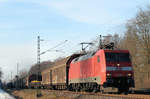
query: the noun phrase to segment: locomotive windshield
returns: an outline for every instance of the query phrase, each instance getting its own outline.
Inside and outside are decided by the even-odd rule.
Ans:
[[[129,53],[106,53],[108,52],[105,53],[106,61],[111,62],[130,62]]]

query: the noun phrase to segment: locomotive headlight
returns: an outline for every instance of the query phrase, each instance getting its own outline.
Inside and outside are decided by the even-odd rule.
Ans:
[[[127,75],[130,77],[133,75],[130,73]]]
[[[120,65],[121,64],[117,64],[118,68]]]
[[[106,74],[108,78],[109,77],[112,75],[109,73]]]

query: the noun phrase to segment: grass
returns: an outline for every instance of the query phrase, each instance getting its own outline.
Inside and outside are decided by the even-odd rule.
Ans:
[[[30,89],[26,90],[14,91],[12,94],[15,96],[17,96],[21,98],[22,99],[70,99],[70,98],[62,96],[57,96],[56,94],[50,93],[42,93],[42,96],[37,98],[36,96],[38,91],[36,90],[31,90]]]

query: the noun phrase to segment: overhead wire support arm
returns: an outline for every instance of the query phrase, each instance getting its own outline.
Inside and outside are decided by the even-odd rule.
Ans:
[[[62,42],[51,48],[39,54],[41,55],[47,53],[45,52],[53,51],[65,53],[63,51],[59,50],[51,50],[54,49],[67,42],[69,40],[66,40]]]
[[[82,51],[85,52],[85,50],[88,46],[94,44],[90,42],[83,42],[79,44],[83,45],[82,46]],[[87,45],[85,48],[84,45]]]

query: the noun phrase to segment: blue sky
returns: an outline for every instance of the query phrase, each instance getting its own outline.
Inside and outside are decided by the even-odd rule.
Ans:
[[[65,53],[50,52],[42,56],[42,61],[47,60],[52,60],[60,56],[65,56],[69,55],[73,52],[80,49],[79,43],[83,41],[89,41],[94,38],[95,38],[100,34],[104,35],[109,34],[120,33],[118,34],[123,35],[125,28],[125,23],[130,19],[134,17],[139,9],[147,6],[150,2],[149,0],[43,0],[0,0],[0,43],[1,47],[0,52],[0,65],[3,71],[6,71],[10,73],[4,73],[4,77],[9,79],[11,70],[15,76],[16,68],[16,64],[19,63],[20,65],[20,70],[24,69],[28,70],[32,64],[36,63],[36,38],[39,34],[45,41],[41,43],[42,51],[50,48],[63,41],[67,40],[69,41],[65,44],[56,49],[62,49]]]

